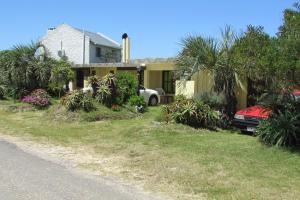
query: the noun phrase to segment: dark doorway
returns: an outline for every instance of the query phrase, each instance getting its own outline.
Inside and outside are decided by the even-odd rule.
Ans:
[[[162,82],[162,86],[166,94],[174,94],[175,92],[175,87],[174,72],[172,71],[163,71],[163,75],[162,78],[163,78]]]
[[[84,86],[84,71],[80,70],[77,70],[77,77],[76,84],[77,88],[83,88]]]

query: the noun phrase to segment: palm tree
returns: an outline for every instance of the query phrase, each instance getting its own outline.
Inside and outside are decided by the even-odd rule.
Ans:
[[[186,79],[190,79],[194,74],[202,70],[208,70],[213,72],[215,81],[214,90],[219,93],[224,92],[227,101],[227,105],[225,109],[227,114],[232,117],[234,114],[237,101],[236,100],[235,90],[236,82],[236,71],[232,62],[232,48],[236,41],[237,37],[233,30],[230,26],[226,26],[224,30],[220,32],[222,36],[221,40],[217,40],[212,38],[207,38],[200,36],[190,36],[182,40],[182,44],[183,48],[179,54],[177,58],[177,65],[179,66],[180,72]]]
[[[4,82],[13,94],[13,97],[22,96],[23,91],[30,91],[37,88],[46,88],[51,74],[52,63],[52,59],[48,58],[43,61],[41,61],[34,57],[38,44],[34,43],[28,45],[19,45],[15,46],[10,50],[6,51],[0,55],[0,73],[6,76],[1,77],[1,82]]]

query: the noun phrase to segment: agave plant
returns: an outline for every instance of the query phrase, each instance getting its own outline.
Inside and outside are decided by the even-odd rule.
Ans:
[[[167,122],[173,121],[177,123],[185,124],[196,128],[215,128],[219,119],[219,118],[218,114],[207,105],[202,102],[198,101],[194,99],[186,99],[183,97],[179,97],[177,98],[176,98],[175,102],[169,105],[163,107],[163,119]]]
[[[258,129],[257,135],[262,142],[269,145],[284,146],[291,147],[300,145],[300,116],[299,112],[295,111],[294,109],[292,110],[286,109],[286,110],[275,113],[272,114],[269,119],[261,123]]]

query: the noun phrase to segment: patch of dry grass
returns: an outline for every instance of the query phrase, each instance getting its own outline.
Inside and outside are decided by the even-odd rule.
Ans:
[[[34,140],[47,142],[73,149],[74,153],[69,153],[66,157],[78,163],[79,165],[105,175],[120,177],[127,181],[140,185],[149,190],[167,194],[175,199],[297,199],[300,195],[300,158],[299,154],[275,148],[269,148],[262,145],[255,138],[227,131],[213,132],[205,130],[197,130],[181,125],[166,125],[153,121],[159,114],[159,108],[151,108],[149,112],[141,117],[129,119],[98,122],[82,122],[50,121],[45,115],[45,111],[14,113],[0,110],[0,131],[19,136],[29,135]]]

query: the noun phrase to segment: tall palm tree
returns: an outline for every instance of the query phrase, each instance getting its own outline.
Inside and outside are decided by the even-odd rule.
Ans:
[[[202,70],[208,70],[213,72],[215,81],[214,90],[219,93],[224,92],[227,101],[226,112],[229,116],[233,116],[235,112],[236,102],[235,90],[236,82],[236,72],[234,66],[232,63],[232,48],[236,41],[237,37],[233,30],[230,26],[226,26],[224,30],[221,31],[221,40],[217,40],[212,38],[207,38],[200,36],[190,36],[183,39],[182,42],[183,49],[179,54],[177,58],[177,64],[180,70],[181,75],[183,75],[186,79],[190,79],[194,74]]]

